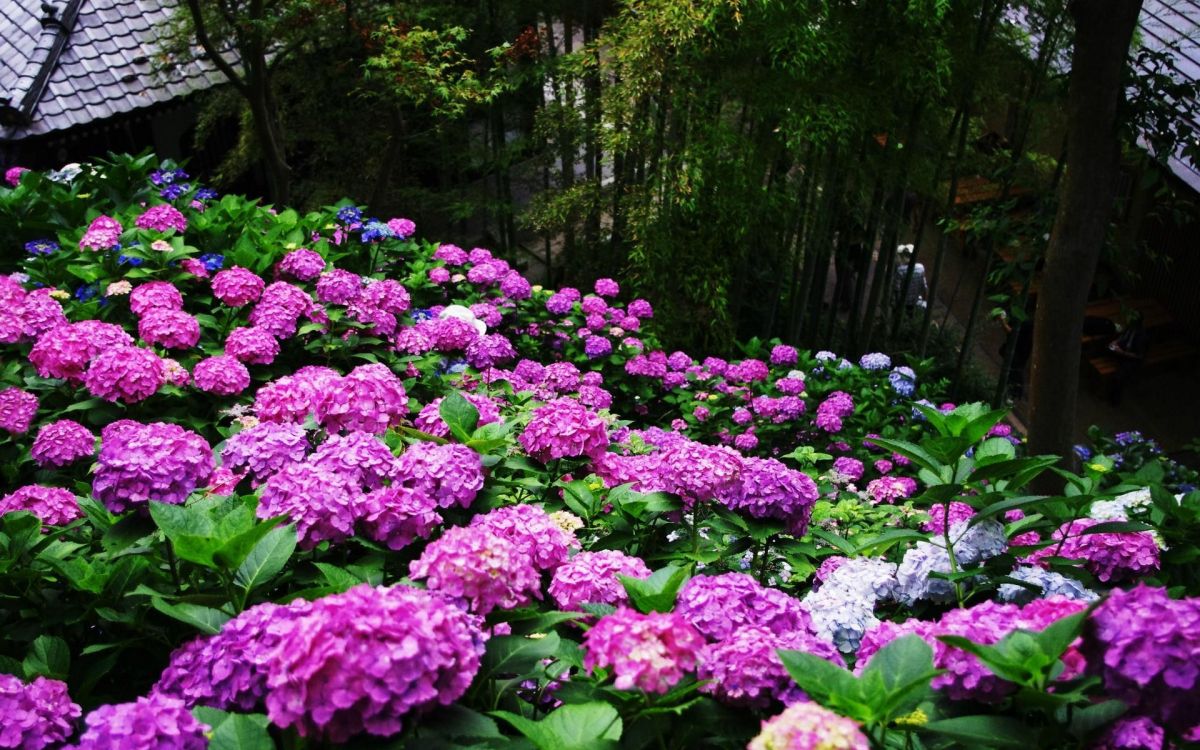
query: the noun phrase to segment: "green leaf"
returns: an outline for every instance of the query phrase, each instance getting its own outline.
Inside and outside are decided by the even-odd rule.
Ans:
[[[862,722],[868,722],[874,719],[874,711],[865,698],[860,682],[852,673],[820,657],[803,652],[780,649],[777,653],[786,670],[799,687],[815,701],[838,712]]]
[[[282,570],[293,553],[297,544],[297,536],[293,525],[271,528],[266,535],[257,543],[237,569],[233,580],[248,593],[269,581]]]
[[[153,597],[151,601],[153,607],[161,613],[180,621],[193,626],[205,634],[214,635],[220,631],[221,626],[232,617],[219,610],[190,603],[170,603],[158,597]]]
[[[41,635],[32,642],[23,663],[26,680],[38,676],[42,676],[62,681],[67,681],[70,664],[70,650],[65,640],[54,636]]]
[[[925,541],[929,538],[928,534],[909,529],[891,529],[880,534],[876,535],[861,543],[854,552],[855,557],[865,554],[877,555],[881,554],[896,543],[904,541]]]
[[[226,719],[212,730],[209,746],[209,750],[274,750],[275,746],[267,730],[268,718],[264,715],[229,714]]]
[[[103,548],[110,552],[119,552],[131,546],[136,542],[153,533],[154,525],[145,517],[135,513],[123,518],[106,531],[101,540]]]
[[[214,561],[227,569],[236,569],[246,560],[248,556],[261,540],[265,538],[283,518],[282,516],[259,523],[255,523],[248,529],[226,539],[214,555]],[[252,514],[253,511],[246,510]]]
[[[466,443],[470,441],[478,423],[479,413],[475,406],[470,403],[459,391],[453,391],[445,396],[439,407],[439,414],[448,426],[452,435],[461,442]]]
[[[871,438],[871,442],[887,450],[909,458],[917,466],[938,474],[940,469],[944,462],[939,461],[921,447],[908,442],[883,438]]]
[[[933,666],[933,651],[929,644],[915,634],[909,634],[892,641],[874,655],[863,671],[860,681],[866,685],[877,684],[883,689],[882,704],[883,720],[888,721],[895,717],[909,712],[927,696],[932,679],[940,672]]]
[[[624,587],[634,607],[641,613],[658,612],[669,612],[673,610],[678,592],[690,576],[689,566],[677,566],[672,564],[655,571],[649,578],[640,579],[619,575],[618,578]]]
[[[617,747],[617,741],[621,738],[623,726],[620,716],[615,708],[603,701],[565,705],[552,712],[539,722],[505,711],[495,711],[492,715],[505,720],[530,740],[541,750],[603,750]]]
[[[969,747],[1016,748],[1023,750],[1039,746],[1036,733],[1024,722],[1009,717],[986,715],[957,717],[929,722],[921,728],[922,732],[938,734],[958,741]]]
[[[1126,533],[1152,531],[1156,528],[1146,523],[1125,521],[1111,521],[1100,523],[1089,527],[1076,534],[1072,533],[1068,536],[1079,536],[1104,533]]]
[[[542,660],[553,656],[558,652],[561,641],[558,635],[552,632],[540,638],[533,638],[511,635],[494,637],[488,641],[478,676],[477,681],[488,679],[496,675],[505,674],[525,675],[539,667]]]
[[[336,592],[342,592],[362,583],[363,581],[352,573],[340,567],[328,563],[318,562],[314,564],[321,572],[330,588]]]
[[[1083,741],[1118,718],[1128,710],[1128,706],[1121,701],[1113,699],[1075,709],[1072,715],[1069,730],[1073,737]]]
[[[984,466],[1014,459],[1016,455],[1015,448],[1006,438],[996,437],[986,440],[977,447],[973,456],[977,466]]]

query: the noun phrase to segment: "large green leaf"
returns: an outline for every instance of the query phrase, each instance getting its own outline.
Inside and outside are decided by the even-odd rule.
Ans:
[[[491,678],[498,675],[525,675],[538,668],[542,660],[553,656],[559,651],[560,639],[556,633],[551,632],[540,638],[534,638],[523,636],[497,636],[488,641],[476,682]]]
[[[222,625],[231,618],[228,614],[212,608],[190,603],[171,603],[155,596],[151,601],[153,607],[164,614],[177,620],[191,625],[206,634],[214,635],[220,631]]]
[[[470,441],[478,423],[479,413],[476,407],[472,404],[458,391],[452,391],[444,397],[439,407],[439,414],[448,426],[452,435],[459,441],[465,443]]]
[[[23,666],[26,678],[31,679],[36,676],[42,676],[62,681],[67,681],[70,664],[70,650],[65,640],[54,636],[41,635],[33,641],[23,662]]]
[[[257,543],[237,569],[233,580],[248,593],[269,581],[282,570],[293,553],[297,544],[297,536],[293,525],[271,528],[264,537]]]
[[[643,613],[656,612],[669,612],[673,610],[678,592],[691,575],[688,566],[669,565],[654,572],[649,578],[641,579],[624,576],[617,576],[630,598],[631,602],[638,611]]]
[[[505,720],[530,740],[541,750],[606,750],[617,747],[617,742],[621,737],[623,726],[620,716],[614,707],[601,701],[578,704],[568,704],[557,709],[540,721],[534,721],[506,711],[496,711],[491,714]]]
[[[976,715],[951,718],[929,722],[922,727],[922,732],[938,734],[958,741],[965,747],[1016,748],[1022,750],[1039,747],[1036,734],[1026,723],[1014,718],[992,715]]]

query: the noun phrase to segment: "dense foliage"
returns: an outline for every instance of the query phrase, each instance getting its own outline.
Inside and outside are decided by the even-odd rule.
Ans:
[[[736,362],[658,349],[652,300],[623,301],[618,280],[595,279],[592,292],[536,287],[492,252],[421,241],[409,219],[376,220],[348,202],[303,215],[198,187],[173,165],[125,157],[50,174],[10,169],[0,193],[1,241],[27,250],[20,268],[0,279],[0,424],[4,485],[0,515],[0,747],[157,748],[385,747],[570,748],[1169,747],[1194,732],[1200,677],[1200,580],[1195,576],[1200,493],[1171,494],[1160,466],[1091,461],[1082,476],[1051,469],[1054,457],[1025,457],[1001,410],[945,403],[921,362],[900,363],[877,351],[856,360],[753,340]],[[1067,479],[1064,496],[1032,496],[1024,487],[1048,469]]]

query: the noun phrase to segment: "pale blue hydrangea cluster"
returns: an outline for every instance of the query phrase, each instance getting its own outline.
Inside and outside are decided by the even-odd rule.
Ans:
[[[1001,601],[1023,604],[1037,598],[1062,597],[1069,599],[1090,602],[1099,598],[1097,593],[1087,588],[1079,581],[1039,567],[1026,565],[1018,567],[1008,574],[1009,577],[1040,588],[1040,592],[1012,583],[1007,583],[1000,586],[998,595]]]
[[[852,653],[856,651],[864,633],[880,624],[874,613],[877,602],[893,599],[895,595],[897,566],[882,559],[864,557],[848,559],[829,574],[820,587],[807,595],[802,603],[812,619],[812,631],[836,647],[841,653]]]
[[[950,557],[946,547],[935,542],[919,542],[906,553],[897,570],[897,600],[910,606],[919,600],[946,602],[954,596],[954,585],[945,579],[929,577],[934,572],[946,574],[951,573]],[[958,567],[971,566],[1002,553],[1007,549],[1007,540],[1003,525],[994,519],[989,519],[973,525],[969,520],[952,524],[948,535],[953,547]]]

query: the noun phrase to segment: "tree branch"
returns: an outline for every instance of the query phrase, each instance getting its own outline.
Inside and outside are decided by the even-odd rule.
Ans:
[[[233,66],[224,59],[216,48],[208,34],[198,0],[186,0],[187,6],[192,16],[197,40],[206,54],[234,87],[244,95],[248,95],[248,89],[245,83],[238,75]]]

